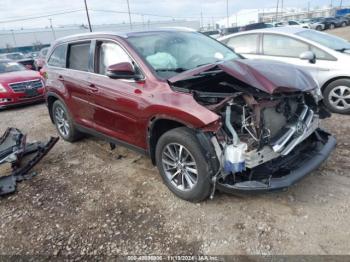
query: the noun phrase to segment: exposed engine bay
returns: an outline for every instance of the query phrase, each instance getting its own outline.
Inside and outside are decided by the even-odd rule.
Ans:
[[[234,185],[238,182],[258,183],[255,179],[263,179],[263,184],[269,184],[269,178],[282,176],[288,173],[288,165],[295,161],[294,155],[300,155],[304,147],[311,148],[318,139],[312,136],[323,136],[316,132],[319,127],[319,119],[329,116],[318,104],[321,97],[319,90],[299,91],[282,88],[277,92],[269,93],[253,87],[234,78],[221,71],[215,71],[205,72],[205,76],[213,76],[209,78],[201,76],[191,78],[186,81],[180,81],[173,85],[173,89],[184,92],[190,92],[198,103],[219,115],[221,119],[222,127],[211,138],[217,157],[220,162],[221,170],[215,179],[219,179],[223,183]],[[278,163],[274,162],[278,158]],[[282,171],[286,167],[286,172]]]

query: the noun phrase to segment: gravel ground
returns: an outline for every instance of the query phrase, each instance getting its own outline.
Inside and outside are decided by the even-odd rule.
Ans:
[[[349,220],[350,216],[350,146],[350,116],[334,115],[321,124],[338,138],[337,149],[323,166],[286,192],[274,193],[252,196],[235,196],[223,194],[216,194],[215,198],[199,204],[188,203],[175,197],[162,182],[156,169],[147,158],[121,147],[111,152],[108,143],[94,138],[87,138],[77,143],[70,144],[61,140],[35,169],[40,174],[31,180],[19,184],[17,193],[0,199],[0,254],[14,254],[69,255],[75,257],[86,255],[147,254],[209,254],[213,255],[246,254],[349,254],[350,236]],[[28,134],[29,140],[44,140],[57,134],[49,119],[45,104],[37,105],[8,110],[0,112],[0,134],[10,125],[19,128]]]

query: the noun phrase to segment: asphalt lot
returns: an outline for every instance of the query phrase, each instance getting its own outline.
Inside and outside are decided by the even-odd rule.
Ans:
[[[70,144],[61,140],[55,147],[35,169],[40,174],[31,180],[19,184],[17,193],[0,199],[0,254],[36,255],[70,255],[76,257],[84,255],[149,254],[239,254],[350,254],[350,229],[349,225],[350,211],[350,128],[350,116],[334,115],[321,124],[338,138],[337,149],[323,166],[286,192],[249,196],[235,196],[223,194],[216,194],[215,198],[199,204],[188,203],[175,197],[162,182],[157,170],[148,158],[121,147],[112,152],[106,142],[93,138],[87,138],[75,144]],[[51,136],[56,136],[56,130],[49,120],[46,105],[36,105],[7,110],[0,112],[0,134],[10,125],[27,132],[29,140],[46,140]],[[350,38],[350,26],[333,32]]]

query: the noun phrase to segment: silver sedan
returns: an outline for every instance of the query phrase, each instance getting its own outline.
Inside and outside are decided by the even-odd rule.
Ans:
[[[266,59],[282,61],[302,67],[311,73],[318,82],[322,91],[324,99],[324,104],[333,112],[350,114],[350,43],[344,39],[325,33],[302,28],[280,27],[282,28],[270,28],[233,34],[218,39],[248,59]]]

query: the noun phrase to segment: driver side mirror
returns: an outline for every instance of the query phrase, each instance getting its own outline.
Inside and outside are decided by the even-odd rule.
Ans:
[[[114,79],[137,79],[141,77],[136,73],[134,68],[132,64],[128,62],[121,62],[123,63],[119,63],[108,66],[106,75],[111,78]]]
[[[301,53],[299,57],[302,60],[308,60],[311,64],[315,64],[316,62],[316,56],[314,52],[310,51],[306,51],[302,53]]]

